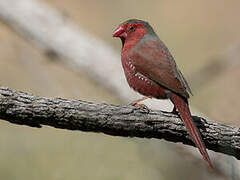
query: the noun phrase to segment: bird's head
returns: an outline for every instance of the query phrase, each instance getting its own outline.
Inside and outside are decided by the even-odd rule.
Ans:
[[[140,40],[146,33],[155,34],[151,26],[145,21],[134,19],[130,19],[120,24],[113,33],[112,36],[115,37],[119,37],[122,41],[123,45],[124,44],[126,40],[130,39],[135,40]]]

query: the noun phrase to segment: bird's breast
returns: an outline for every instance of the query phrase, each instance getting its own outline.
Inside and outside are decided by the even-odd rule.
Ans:
[[[127,81],[130,87],[134,89],[136,91],[143,95],[152,97],[160,99],[165,99],[167,98],[166,93],[165,94],[166,89],[162,87],[158,84],[151,80],[147,77],[138,72],[137,72],[136,68],[133,64],[131,59],[129,57],[122,55],[122,64],[125,74]]]

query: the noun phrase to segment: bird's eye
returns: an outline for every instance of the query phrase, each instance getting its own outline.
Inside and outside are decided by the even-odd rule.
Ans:
[[[133,31],[135,28],[134,26],[130,26],[129,31]]]

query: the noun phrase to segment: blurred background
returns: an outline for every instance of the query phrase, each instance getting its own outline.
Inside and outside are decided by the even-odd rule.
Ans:
[[[79,28],[111,45],[113,49],[120,57],[121,43],[119,39],[114,39],[110,36],[118,24],[130,18],[136,18],[148,21],[168,47],[175,58],[178,65],[191,85],[194,95],[190,100],[191,106],[214,121],[240,126],[239,97],[240,79],[239,63],[240,53],[240,22],[238,18],[240,14],[240,1],[207,0],[197,1],[186,0],[182,1],[175,0],[171,1],[163,0],[133,1],[91,0],[87,1],[79,0],[37,0],[62,13],[65,17]],[[153,139],[128,138],[114,137],[101,134],[76,132],[45,127],[39,129],[14,125],[1,120],[0,133],[0,178],[8,180],[15,179],[80,179],[89,180],[96,179],[100,180],[121,179],[141,180],[148,179],[154,180],[177,179],[234,179],[234,174],[221,171],[221,167],[235,160],[231,157],[221,157],[223,161],[215,161],[218,171],[211,173],[201,157],[195,155],[195,148]],[[85,73],[77,72],[68,67],[56,56],[47,53],[33,43],[21,36],[0,18],[0,85],[15,89],[24,91],[47,97],[60,97],[115,104],[123,104],[120,96],[110,89],[103,86]]]

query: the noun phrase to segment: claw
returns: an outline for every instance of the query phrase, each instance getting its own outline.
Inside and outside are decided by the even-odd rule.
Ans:
[[[148,114],[150,111],[150,110],[146,105],[142,104],[131,104],[132,106],[137,107],[147,112]]]
[[[143,110],[147,111],[148,114],[150,112],[150,110],[146,105],[142,104],[138,104],[138,103],[147,99],[151,97],[144,97],[139,99],[138,99],[134,101],[131,103],[129,104],[132,106],[138,107],[142,109]]]

